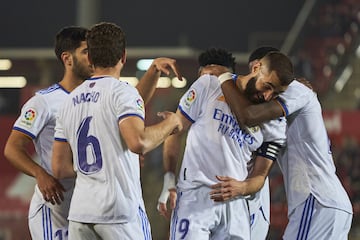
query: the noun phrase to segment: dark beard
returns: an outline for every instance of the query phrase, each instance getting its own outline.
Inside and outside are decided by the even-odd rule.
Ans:
[[[252,102],[255,103],[259,103],[258,99],[255,99],[254,96],[258,92],[255,85],[258,78],[254,77],[250,79],[246,85],[245,90],[244,88],[244,93],[247,98]]]
[[[74,65],[73,72],[75,76],[79,77],[79,78],[84,80],[89,78],[91,77],[91,73],[90,68],[91,67],[80,64],[76,57],[74,57]]]
[[[259,98],[256,98],[255,95],[258,95],[259,91],[256,89],[256,85],[257,79],[256,77],[252,77],[248,82],[244,90],[244,93],[247,98],[252,102],[256,104],[262,103],[266,102],[265,101],[262,96],[263,95],[259,95]]]

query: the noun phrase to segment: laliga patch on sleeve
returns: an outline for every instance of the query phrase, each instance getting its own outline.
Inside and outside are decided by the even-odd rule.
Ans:
[[[192,90],[189,90],[185,99],[184,103],[185,107],[189,108],[196,98],[197,97],[196,94],[197,96],[195,89],[190,89]]]
[[[37,113],[35,109],[34,108],[30,108],[25,111],[25,112],[22,116],[20,120],[20,124],[23,126],[28,127],[26,128],[31,128],[37,116]]]
[[[139,97],[136,101],[136,103],[137,109],[141,111],[142,112],[144,112],[145,107],[144,109],[144,103],[142,99],[140,98]]]

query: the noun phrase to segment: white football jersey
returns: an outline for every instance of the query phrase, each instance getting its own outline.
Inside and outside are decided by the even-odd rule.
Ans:
[[[40,164],[48,173],[52,175],[51,164],[52,146],[53,146],[56,118],[59,109],[64,100],[69,96],[69,92],[67,91],[58,84],[54,84],[48,88],[36,92],[34,96],[27,101],[22,108],[21,113],[19,117],[14,124],[13,129],[21,132],[32,138],[36,152],[40,160]],[[43,236],[44,232],[50,228],[57,234],[66,234],[68,222],[67,221],[69,207],[74,183],[74,179],[68,178],[60,181],[63,186],[67,190],[64,194],[64,200],[60,205],[56,204],[54,205],[44,200],[42,194],[36,184],[35,186],[34,193],[32,197],[29,209],[29,226],[32,237]],[[48,215],[44,218],[45,210]]]
[[[52,146],[53,146],[56,118],[57,113],[64,99],[68,97],[69,93],[58,84],[54,84],[48,88],[36,92],[34,96],[27,101],[22,108],[21,113],[19,117],[14,124],[13,129],[17,130],[27,135],[33,139],[35,149],[40,159],[40,164],[48,173],[52,174],[51,163]]]
[[[311,193],[324,206],[336,208],[352,213],[352,208],[350,200],[337,175],[324,122],[323,120],[321,107],[317,97],[316,93],[298,81],[293,81],[285,92],[281,94],[279,101],[287,115],[287,146],[279,157],[278,162],[283,174],[288,203],[288,213],[290,213],[300,204],[306,200]]]
[[[223,96],[219,82],[215,76],[203,75],[197,80],[193,84],[180,100],[179,108],[186,118],[192,122],[191,126],[188,133],[184,155],[178,181],[178,186],[180,190],[187,189],[192,189],[203,185],[208,186],[212,185],[218,182],[215,175],[227,176],[232,177],[238,180],[244,180],[248,175],[247,164],[250,160],[253,152],[257,150],[264,141],[270,141],[282,144],[285,140],[285,134],[286,122],[284,119],[280,120],[275,120],[270,124],[265,124],[245,130],[240,128],[235,117],[231,111]]]
[[[144,120],[145,114],[143,101],[136,88],[109,76],[88,79],[71,93],[69,98],[63,103],[63,107],[60,111],[56,127],[55,139],[59,141],[67,141],[71,146],[73,153],[74,168],[77,174],[76,182],[70,208],[69,220],[87,223],[120,223],[128,221],[136,217],[139,206],[143,206],[140,178],[139,156],[128,149],[120,134],[119,127],[119,121],[129,116],[136,116]]]

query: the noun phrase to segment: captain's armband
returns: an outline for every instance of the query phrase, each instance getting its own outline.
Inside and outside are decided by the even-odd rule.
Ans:
[[[279,144],[272,142],[263,142],[263,144],[257,149],[256,153],[259,157],[260,156],[267,158],[271,160],[276,161],[280,150],[282,146]]]

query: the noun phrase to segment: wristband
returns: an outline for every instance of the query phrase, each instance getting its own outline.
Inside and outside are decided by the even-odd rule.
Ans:
[[[164,180],[163,187],[162,191],[158,200],[159,203],[166,203],[168,199],[169,195],[169,189],[175,189],[175,174],[171,172],[166,172],[164,176]]]
[[[226,72],[222,74],[218,77],[220,84],[221,84],[226,81],[229,80],[233,80],[235,83],[237,79],[237,75],[229,72]]]

